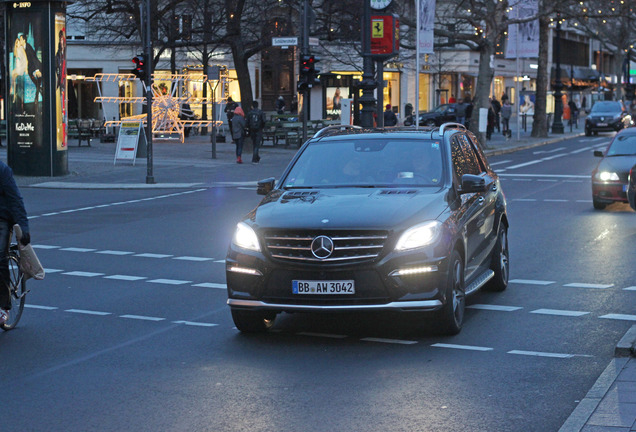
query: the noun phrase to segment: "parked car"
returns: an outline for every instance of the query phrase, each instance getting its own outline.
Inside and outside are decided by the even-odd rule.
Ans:
[[[602,158],[592,173],[592,191],[593,205],[595,209],[601,209],[614,202],[628,202],[627,192],[628,190],[628,177],[631,169],[636,162],[636,128],[628,128],[622,130],[614,137],[605,151],[594,150],[594,156]]]
[[[443,104],[438,106],[432,111],[428,112],[420,113],[419,118],[419,126],[439,126],[447,122],[457,122],[456,110],[456,106],[455,102],[450,104]]]
[[[585,132],[586,136],[597,135],[599,132],[618,131],[633,124],[631,116],[627,111],[624,105],[621,101],[596,101],[585,121]]]
[[[491,168],[474,135],[459,125],[447,124],[438,128],[422,130],[365,130],[354,126],[346,127],[334,126],[323,129],[303,145],[276,184],[273,178],[258,182],[258,193],[265,195],[261,202],[238,223],[226,259],[228,302],[235,325],[241,332],[260,332],[268,330],[280,312],[422,311],[433,312],[440,331],[455,335],[462,328],[466,296],[482,288],[500,292],[507,287],[509,274],[508,221],[506,202],[498,176]]]
[[[627,193],[628,201],[632,209],[636,211],[636,164],[631,169],[629,174],[628,185]]]

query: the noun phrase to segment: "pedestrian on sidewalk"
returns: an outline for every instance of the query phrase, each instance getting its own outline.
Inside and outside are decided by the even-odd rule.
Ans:
[[[252,159],[252,164],[258,164],[260,160],[259,151],[263,138],[263,131],[265,123],[265,115],[263,111],[259,109],[259,103],[256,101],[252,101],[252,108],[248,114],[247,125],[249,131],[249,135],[252,141],[253,152]]]
[[[234,115],[232,119],[231,126],[232,137],[236,145],[236,149],[237,163],[242,165],[242,153],[245,135],[246,124],[244,112],[241,107],[236,107],[234,111]]]
[[[509,122],[512,114],[512,108],[509,100],[506,98],[501,109],[502,126],[503,130],[503,134],[508,140],[511,136],[511,131],[509,126]]]
[[[281,115],[284,114],[285,108],[286,108],[286,104],[283,96],[281,94],[276,101],[275,104],[275,108],[277,112],[277,114]]]
[[[473,110],[473,105],[470,96],[465,96],[464,100],[467,105],[466,110],[466,120],[464,124],[465,127],[468,128],[470,127],[470,123]]]
[[[230,131],[231,134],[232,132],[232,120],[234,115],[234,111],[238,106],[238,104],[234,101],[233,101],[232,97],[228,97],[227,101],[226,102],[226,106],[224,109],[228,122],[228,127]]]
[[[492,103],[492,99],[490,99],[489,108],[488,107],[487,118],[487,127],[486,136],[487,140],[490,140],[494,131],[495,125],[495,118],[496,120],[495,110]]]
[[[500,119],[501,104],[500,103],[494,96],[491,103],[494,110],[495,117],[495,121],[494,126],[497,130],[497,132],[501,132]]]
[[[387,104],[385,108],[387,108],[386,109],[383,114],[384,120],[384,126],[393,126],[397,125],[398,121],[397,117],[390,104]]]
[[[466,115],[467,105],[461,97],[458,101],[456,108],[456,114],[457,122],[463,125],[466,123]]]

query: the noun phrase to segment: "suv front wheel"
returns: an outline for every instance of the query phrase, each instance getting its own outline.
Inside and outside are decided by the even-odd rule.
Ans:
[[[443,334],[450,335],[455,335],[459,333],[462,327],[465,309],[464,265],[461,257],[458,251],[454,250],[450,257],[448,275],[446,287],[446,300],[442,309],[437,313],[440,321],[440,329]]]

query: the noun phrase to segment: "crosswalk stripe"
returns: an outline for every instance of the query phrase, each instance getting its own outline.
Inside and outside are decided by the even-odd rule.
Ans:
[[[227,285],[226,284],[212,283],[201,283],[199,284],[192,285],[195,287],[212,288],[221,289],[227,289]]]
[[[512,279],[514,280],[509,280],[509,283],[516,283],[532,285],[550,285],[556,283],[555,281],[532,280],[521,279]]]
[[[564,310],[542,309],[538,309],[530,312],[536,314],[554,315],[561,316],[581,316],[589,314],[591,312],[575,311]]]
[[[509,306],[498,305],[480,304],[479,304],[473,304],[475,305],[466,306],[467,308],[484,310],[499,311],[505,311],[507,312],[516,311],[524,308],[521,307]]]
[[[151,280],[147,280],[146,282],[151,283],[165,284],[172,285],[181,285],[185,284],[192,283],[192,281],[177,280],[167,279],[155,279]]]
[[[454,349],[466,350],[479,351],[492,351],[493,349],[494,348],[486,347],[474,346],[464,345],[450,344],[440,343],[436,343],[431,345],[433,347],[447,348]]]
[[[607,319],[622,320],[632,321],[636,321],[636,315],[618,314],[608,314],[606,315],[600,316],[599,318]]]
[[[614,286],[614,284],[600,284],[578,283],[570,283],[564,285],[565,287],[584,288],[602,289],[606,289]]]
[[[393,339],[379,338],[369,337],[368,338],[364,338],[360,339],[363,341],[374,342],[386,343],[399,344],[407,345],[416,344],[419,342],[415,341]]]
[[[67,312],[83,314],[92,315],[102,316],[111,315],[111,313],[107,312],[102,312],[89,310],[73,309],[68,309],[64,311]]]

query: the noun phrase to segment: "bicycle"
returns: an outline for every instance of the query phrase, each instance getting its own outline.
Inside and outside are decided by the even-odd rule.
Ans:
[[[26,288],[26,279],[20,268],[20,254],[18,244],[11,242],[9,246],[8,260],[9,272],[9,285],[11,304],[11,308],[9,312],[9,318],[5,323],[0,326],[3,330],[8,331],[14,328],[18,323],[21,317],[25,303],[25,297],[28,292]],[[10,238],[14,237],[11,234]]]

